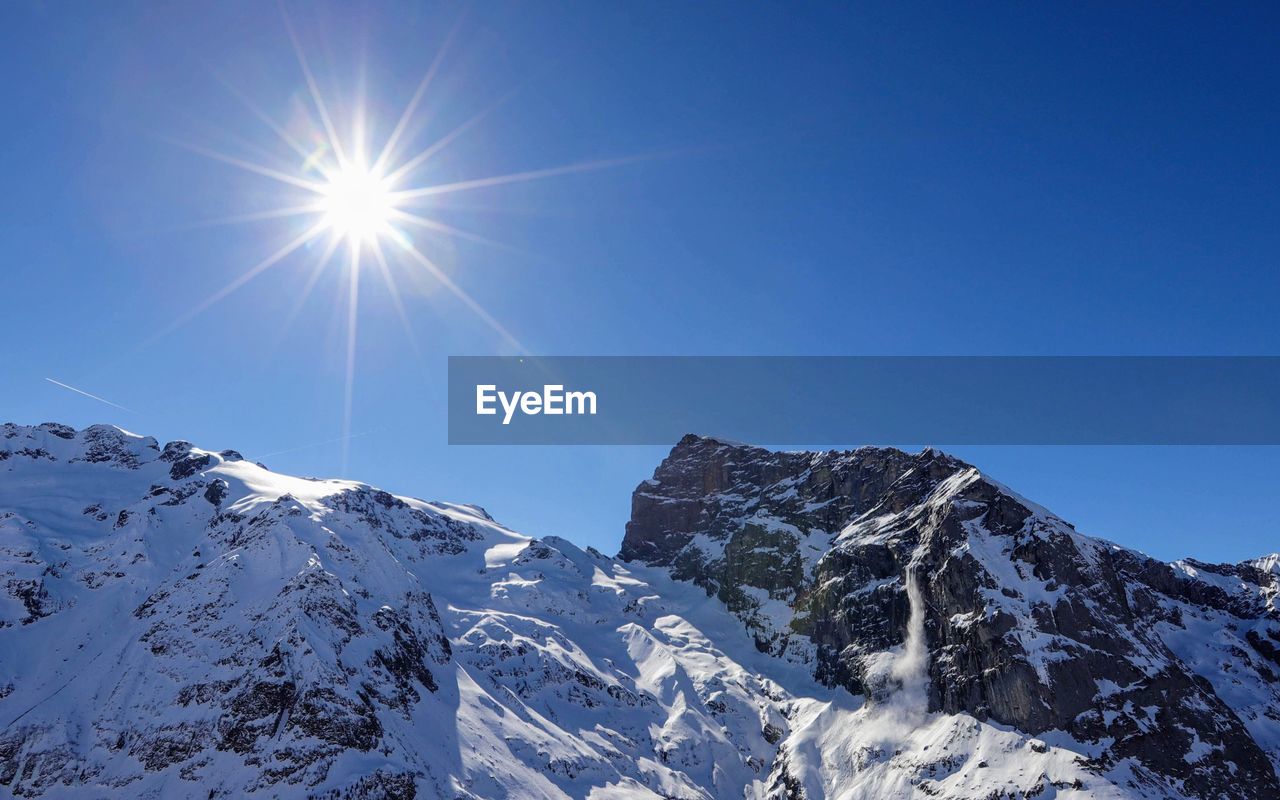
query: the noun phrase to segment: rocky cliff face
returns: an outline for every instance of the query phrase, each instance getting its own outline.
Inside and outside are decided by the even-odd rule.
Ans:
[[[810,665],[817,680],[874,699],[900,689],[883,670],[884,654],[904,645],[909,635],[910,583],[917,582],[927,666],[927,711],[993,722],[1044,738],[1067,737],[1082,748],[1081,763],[1102,774],[1123,765],[1128,775],[1121,785],[1207,797],[1280,797],[1280,679],[1277,675],[1280,630],[1274,599],[1280,579],[1274,558],[1238,565],[1164,564],[1127,549],[1080,535],[1070,525],[953,458],[929,449],[917,455],[877,448],[821,453],[780,453],[687,436],[636,494],[621,557],[664,566],[715,595],[742,620],[761,650]]]
[[[519,798],[1252,797],[1278,796],[1280,633],[1280,555],[1238,565],[1164,564],[1075,532],[1069,525],[947,455],[867,448],[847,453],[780,453],[687,436],[636,493],[621,558],[508,531],[477,507],[400,498],[360,483],[299,479],[274,473],[234,453],[156,441],[104,425],[78,430],[51,424],[0,427],[0,792],[25,797],[374,797]]]

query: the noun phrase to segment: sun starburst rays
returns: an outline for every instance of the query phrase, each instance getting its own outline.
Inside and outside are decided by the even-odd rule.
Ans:
[[[369,144],[377,127],[367,113],[361,77],[353,104],[328,104],[296,30],[286,14],[284,21],[305,89],[305,126],[284,125],[225,80],[217,78],[281,144],[288,157],[233,155],[196,144],[172,142],[188,150],[279,185],[282,201],[277,206],[194,223],[191,227],[273,222],[293,227],[283,244],[202,300],[193,303],[148,343],[165,337],[303,249],[319,247],[282,326],[291,326],[323,275],[330,269],[345,269],[343,319],[345,327],[342,355],[343,387],[343,441],[348,442],[354,411],[361,271],[376,269],[415,353],[418,345],[396,276],[418,271],[447,291],[500,338],[504,349],[527,352],[518,338],[434,260],[425,244],[461,240],[528,255],[493,239],[460,229],[430,214],[443,196],[614,166],[634,159],[583,162],[470,179],[431,183],[416,178],[444,152],[511,98],[514,92],[495,101],[435,139],[412,147],[410,130],[421,130],[418,117],[440,72],[446,54],[459,29],[455,27],[416,86],[403,109],[376,149]],[[259,143],[250,142],[239,151],[266,153]],[[342,466],[345,473],[349,445],[343,444]],[[410,230],[425,240],[416,242]]]
[[[203,301],[194,304],[160,335],[182,326],[300,249],[324,237],[330,240],[324,251],[331,256],[341,244],[354,256],[344,260],[349,270],[376,266],[407,328],[411,327],[396,282],[394,261],[423,269],[499,335],[507,346],[523,352],[524,346],[472,297],[428,258],[400,226],[408,224],[447,239],[458,239],[504,248],[503,244],[423,215],[421,198],[592,168],[583,164],[532,173],[516,173],[475,180],[440,184],[415,184],[412,176],[505,100],[495,103],[403,160],[395,159],[409,127],[441,64],[443,50],[431,65],[376,154],[368,145],[368,128],[363,103],[357,103],[345,142],[340,133],[295,31],[288,25],[291,42],[303,77],[311,110],[318,122],[313,131],[311,149],[230,84],[227,88],[292,152],[304,159],[294,167],[263,164],[194,144],[173,142],[191,151],[299,191],[307,198],[299,202],[296,190],[292,204],[193,223],[192,228],[311,217],[314,223],[271,255],[244,271]],[[391,258],[391,253],[405,254],[407,258]]]

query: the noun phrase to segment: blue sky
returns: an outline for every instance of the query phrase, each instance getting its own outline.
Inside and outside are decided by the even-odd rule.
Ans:
[[[641,157],[619,166],[451,194],[431,210],[449,224],[503,244],[434,240],[433,259],[534,354],[1277,354],[1278,124],[1277,11],[1263,7],[942,4],[750,5],[311,3],[289,9],[322,91],[339,117],[363,79],[374,132],[387,133],[451,29],[458,30],[410,138],[423,147],[503,98],[507,99],[427,165],[424,181],[448,182],[604,159]],[[255,160],[288,158],[270,130],[228,86],[284,125],[307,90],[278,8],[264,3],[67,5],[12,3],[3,10],[0,224],[5,245],[0,350],[5,365],[0,417],[20,422],[114,423],[142,433],[237,449],[284,472],[328,476],[341,472],[345,369],[345,275],[328,269],[290,320],[316,253],[301,250],[174,331],[172,322],[297,234],[288,219],[216,227],[194,223],[279,206],[282,185],[198,154],[184,144]],[[616,550],[634,487],[662,457],[664,448],[449,448],[445,443],[445,357],[510,352],[512,347],[429,275],[397,272],[413,344],[379,278],[362,283],[347,474],[403,494],[481,503],[514,528]],[[1168,557],[1235,559],[1280,549],[1271,503],[1280,457],[1275,448],[952,448],[1089,532]],[[116,410],[45,382],[50,376],[132,409]]]

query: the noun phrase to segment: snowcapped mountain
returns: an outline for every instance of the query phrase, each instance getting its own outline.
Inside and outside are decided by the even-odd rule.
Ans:
[[[285,477],[239,457],[99,426],[81,430],[47,424],[0,429],[0,792],[27,797],[745,798],[1280,797],[1280,554],[1237,565],[1162,562],[1080,534],[1055,516],[947,455],[867,448],[841,453],[780,453],[693,436],[684,438],[636,493],[621,555],[616,559],[553,537],[537,540],[506,529],[477,507],[397,497],[360,483]]]

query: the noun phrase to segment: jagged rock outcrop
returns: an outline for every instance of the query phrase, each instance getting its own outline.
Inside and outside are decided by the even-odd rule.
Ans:
[[[687,436],[638,490],[619,560],[553,537],[536,540],[505,529],[478,507],[401,498],[360,483],[291,478],[224,451],[135,436],[112,426],[0,426],[0,792],[25,797],[174,797],[718,798],[1279,797],[1280,555],[1241,564],[1163,563],[1075,532],[1070,525],[944,453],[867,448],[845,453],[783,453]]]
[[[1278,797],[1280,685],[1275,668],[1280,621],[1274,606],[1277,578],[1274,560],[1215,567],[1193,562],[1164,565],[1135,552],[1080,535],[1069,524],[989,479],[969,465],[931,449],[914,456],[882,447],[827,453],[783,453],[686,436],[636,494],[621,557],[664,566],[721,598],[743,621],[762,649],[812,665],[816,678],[858,694],[874,694],[881,654],[905,643],[910,606],[906,589],[909,570],[918,575],[929,659],[928,711],[986,719],[1031,734],[1059,733],[1099,748],[1087,760],[1100,773],[1127,762],[1135,783],[1203,797]],[[1185,657],[1202,625],[1216,629],[1208,646],[1223,666],[1208,666],[1209,652]]]

